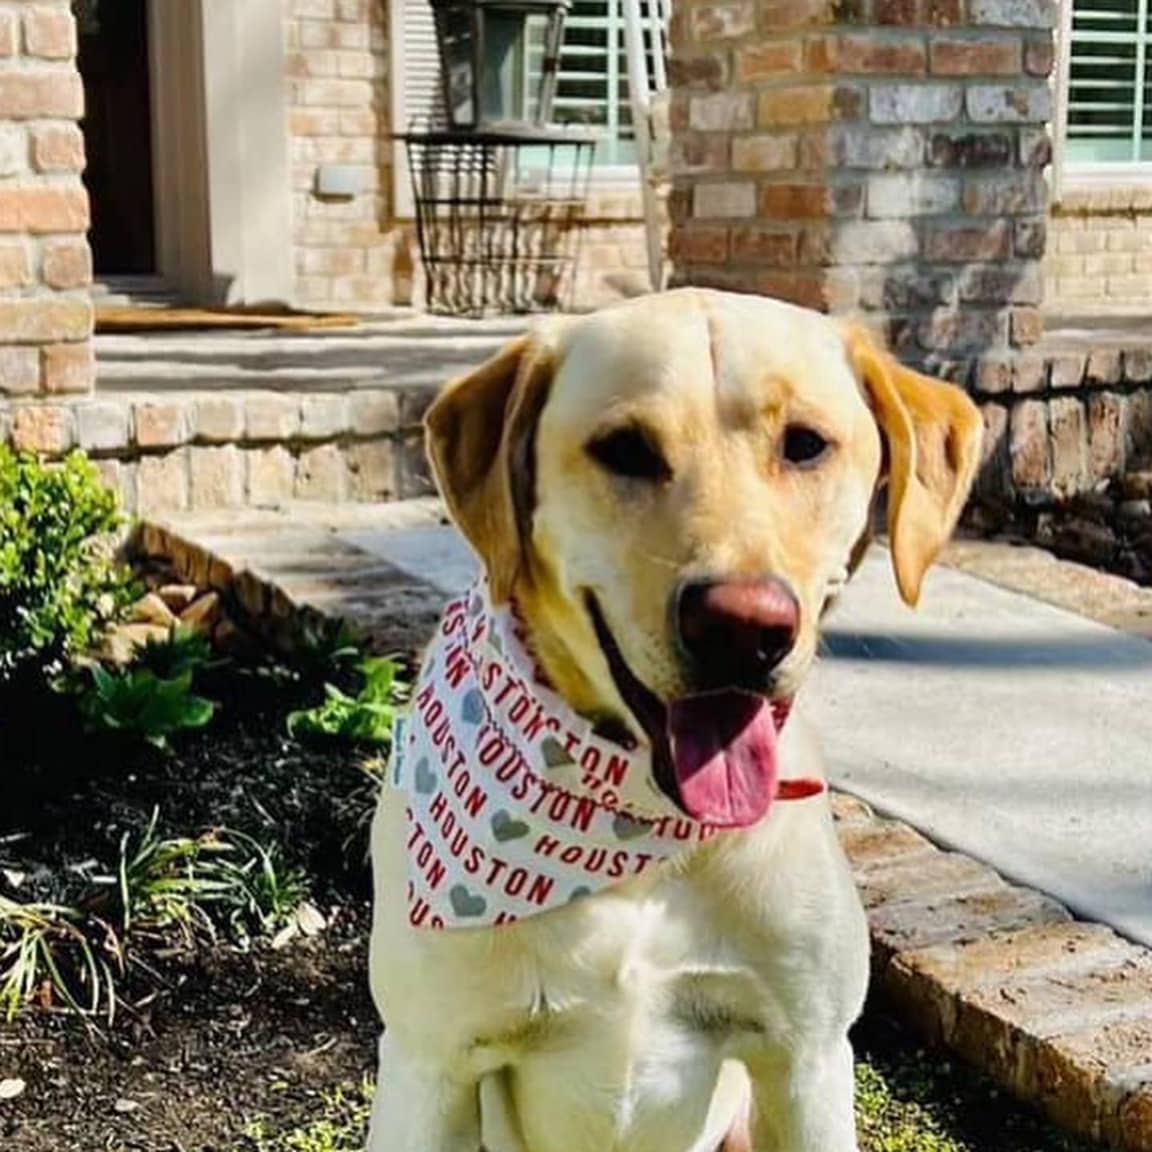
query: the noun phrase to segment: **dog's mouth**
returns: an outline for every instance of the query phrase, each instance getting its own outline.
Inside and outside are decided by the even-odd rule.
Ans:
[[[779,733],[787,716],[789,701],[777,701],[735,688],[684,696],[666,703],[633,673],[613,636],[594,594],[585,594],[586,606],[618,692],[646,735],[652,749],[653,776],[659,788],[689,817],[718,827],[747,827],[762,820],[776,799],[799,799],[823,791],[823,782],[815,780],[779,781],[778,751]]]

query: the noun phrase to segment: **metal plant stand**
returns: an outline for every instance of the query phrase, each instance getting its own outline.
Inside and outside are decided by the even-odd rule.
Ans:
[[[571,306],[597,133],[553,127],[518,126],[498,130],[414,129],[399,137],[406,145],[413,186],[418,241],[426,277],[426,305],[430,311],[462,315],[551,311]]]

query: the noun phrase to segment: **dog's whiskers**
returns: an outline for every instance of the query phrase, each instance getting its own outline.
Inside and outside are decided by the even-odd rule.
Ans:
[[[681,566],[680,561],[670,557],[663,556],[650,552],[641,553],[643,558],[671,570],[676,570]]]

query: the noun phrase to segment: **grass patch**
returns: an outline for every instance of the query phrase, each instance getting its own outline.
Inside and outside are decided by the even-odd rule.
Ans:
[[[43,1007],[64,1006],[84,1016],[106,1011],[111,1019],[116,1001],[117,976],[122,967],[119,937],[108,924],[79,909],[41,901],[22,903],[0,896],[0,1011],[9,1021],[27,1003],[37,1002]]]
[[[864,1062],[856,1065],[856,1109],[860,1143],[865,1152],[972,1152],[974,1146],[948,1132],[947,1115],[940,1115],[939,1101],[934,1099],[931,1084],[923,1080],[912,1090],[872,1064]]]
[[[857,1125],[862,1152],[1090,1152],[1095,1146],[1080,1142],[1063,1133],[979,1073],[940,1050],[918,1048],[917,1039],[892,1020],[877,1013],[868,1013],[854,1032],[857,1055],[856,1084]]]
[[[122,917],[125,929],[134,924],[155,929],[177,926],[194,933],[199,929],[214,938],[222,931],[236,941],[247,942],[253,934],[270,934],[288,923],[309,893],[304,872],[285,863],[281,849],[274,842],[264,843],[245,833],[227,829],[213,829],[197,837],[161,837],[157,832],[158,810],[154,813],[137,846],[128,855],[126,839],[121,855],[119,874]]]
[[[367,1131],[373,1091],[370,1080],[357,1085],[339,1085],[323,1095],[319,1115],[299,1127],[272,1134],[262,1120],[248,1126],[241,1143],[229,1152],[362,1152]]]

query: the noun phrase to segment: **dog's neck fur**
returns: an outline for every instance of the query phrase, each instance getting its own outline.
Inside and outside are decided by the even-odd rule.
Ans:
[[[553,622],[558,614],[567,614],[569,630],[590,629],[590,622],[583,618],[580,609],[562,602],[534,579],[523,576],[516,584],[513,594],[519,616],[524,625],[524,646],[555,691],[580,715],[597,725],[614,726],[632,734],[633,722],[611,701],[605,700],[591,679],[583,670],[583,663],[563,638],[562,629]]]

